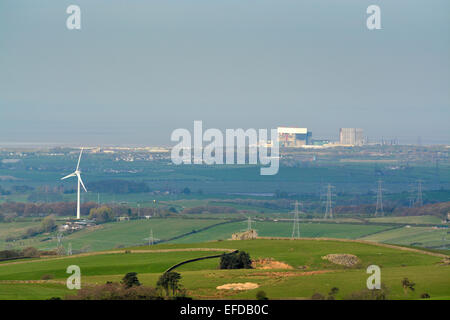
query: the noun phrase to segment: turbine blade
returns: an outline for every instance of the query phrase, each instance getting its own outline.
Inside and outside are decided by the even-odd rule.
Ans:
[[[76,174],[74,173],[72,173],[60,179],[62,180],[72,177],[76,176]]]
[[[83,148],[81,148],[81,149],[77,165],[76,170],[77,172],[79,168],[79,167],[82,154],[83,150]]]
[[[85,191],[86,193],[87,191],[87,190],[81,178],[81,175],[78,173],[76,174],[82,186]]]

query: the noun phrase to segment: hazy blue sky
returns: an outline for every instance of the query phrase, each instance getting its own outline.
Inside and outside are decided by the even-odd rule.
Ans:
[[[313,132],[313,137],[337,138],[339,127],[361,127],[372,140],[394,136],[405,142],[415,142],[420,135],[423,142],[450,143],[450,0],[310,0],[306,1],[294,0],[120,0],[0,0],[0,142],[51,142],[81,144],[170,144],[170,133],[177,128],[192,128],[194,120],[203,120],[206,127],[227,128],[272,128],[281,125],[309,127]],[[70,32],[66,27],[66,7],[71,4],[80,5],[82,12],[82,30]],[[366,28],[366,9],[371,3],[381,6],[382,30],[370,31]]]

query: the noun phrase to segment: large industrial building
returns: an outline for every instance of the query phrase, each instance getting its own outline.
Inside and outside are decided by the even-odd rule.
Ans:
[[[340,139],[340,144],[343,145],[353,145],[360,146],[364,144],[364,142],[363,129],[359,128],[340,128],[340,135],[339,133]]]
[[[280,147],[301,147],[305,145],[310,145],[311,143],[312,133],[305,128],[289,127],[277,127],[278,134],[278,138]]]

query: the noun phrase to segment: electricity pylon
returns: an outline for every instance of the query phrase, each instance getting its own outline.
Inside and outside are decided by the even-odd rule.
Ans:
[[[296,239],[300,238],[299,221],[298,203],[298,201],[296,201],[295,204],[295,213],[294,218],[293,229],[291,239]]]
[[[328,184],[327,188],[327,192],[326,209],[324,219],[329,219],[327,218],[333,219],[332,202],[332,190],[333,186],[330,184]]]
[[[153,245],[155,241],[157,241],[160,239],[154,238],[152,228],[150,231],[149,239],[148,237],[149,245],[149,246]]]
[[[72,245],[73,244],[69,243],[67,253],[67,255],[71,256],[72,254]]]
[[[248,221],[247,222],[248,226],[247,227],[247,231],[253,230],[252,229],[251,225],[252,223],[251,217],[248,217]]]
[[[58,232],[57,235],[57,254],[59,255],[63,255],[64,253],[64,248],[62,243],[63,235],[62,233]]]
[[[423,206],[422,191],[422,180],[418,180],[417,198],[416,202],[415,202],[417,207],[419,207]]]
[[[384,216],[383,204],[382,195],[382,180],[378,180],[378,184],[377,199],[376,207],[375,216]]]

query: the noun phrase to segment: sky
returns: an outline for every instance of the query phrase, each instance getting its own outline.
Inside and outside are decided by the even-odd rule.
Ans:
[[[202,120],[205,128],[275,128],[279,126],[308,127],[316,138],[338,139],[339,127],[360,127],[372,142],[385,138],[396,138],[402,143],[416,143],[419,137],[422,143],[450,143],[450,0],[189,0],[69,0],[1,0],[0,5],[0,143],[54,143],[80,145],[173,145],[169,134],[178,127],[193,130],[193,120]],[[367,30],[367,7],[373,3],[381,7],[381,30]],[[66,9],[71,3],[81,7],[81,30],[68,30]]]

